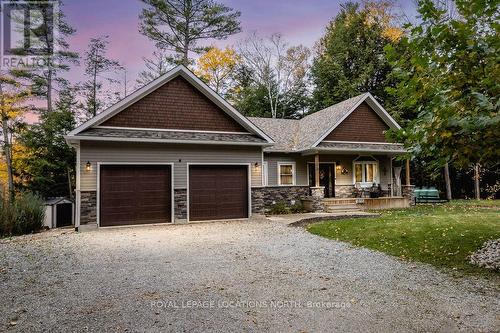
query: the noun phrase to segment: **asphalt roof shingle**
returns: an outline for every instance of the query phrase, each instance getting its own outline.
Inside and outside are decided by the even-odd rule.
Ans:
[[[273,151],[289,151],[296,150],[297,140],[298,142],[299,125],[300,121],[292,119],[284,119],[262,118],[250,117],[249,120],[271,137],[275,143],[269,149]]]
[[[354,108],[360,101],[365,99],[368,94],[365,93],[341,102],[307,116],[299,120],[285,119],[261,118],[252,117],[248,119],[259,127],[276,142],[274,146],[264,149],[267,151],[300,151],[312,148],[314,144],[322,135],[327,134],[330,128],[336,124]]]
[[[260,143],[265,144],[267,141],[255,135],[249,134],[212,133],[191,132],[175,131],[134,130],[124,129],[94,128],[91,128],[80,133],[79,136],[114,138],[152,139],[162,140],[166,140],[199,141],[211,141],[226,142],[230,143],[234,142],[241,143]]]

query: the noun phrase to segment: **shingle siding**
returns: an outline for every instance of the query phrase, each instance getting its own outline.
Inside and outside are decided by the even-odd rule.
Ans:
[[[387,142],[383,133],[390,128],[387,125],[366,102],[364,102],[359,106],[328,135],[325,137],[324,141],[346,141],[369,142]]]
[[[180,76],[172,80],[119,113],[100,125],[105,126],[141,128],[175,129],[184,130],[218,131],[237,132],[247,132],[244,128],[194,87],[182,77]]]

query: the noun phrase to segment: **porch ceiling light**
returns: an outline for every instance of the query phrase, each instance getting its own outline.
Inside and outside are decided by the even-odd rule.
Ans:
[[[87,161],[86,166],[85,164],[85,169],[87,172],[91,171],[91,165],[90,161]]]

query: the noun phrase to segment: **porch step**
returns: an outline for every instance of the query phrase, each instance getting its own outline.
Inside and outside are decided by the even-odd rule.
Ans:
[[[328,198],[323,200],[323,204],[326,211],[332,213],[343,212],[347,212],[360,211],[359,205],[356,204],[356,199],[354,198]]]
[[[328,212],[345,212],[360,211],[361,209],[356,205],[325,205],[325,210]]]
[[[324,204],[331,205],[343,205],[347,204],[348,205],[352,204],[356,204],[356,198],[327,198],[323,199]]]

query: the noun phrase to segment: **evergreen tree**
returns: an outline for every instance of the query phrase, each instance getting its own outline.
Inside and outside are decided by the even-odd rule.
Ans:
[[[103,91],[103,81],[107,81],[109,83],[117,83],[118,81],[110,77],[105,77],[104,74],[123,69],[117,60],[110,59],[106,56],[108,45],[109,45],[108,36],[103,36],[101,37],[91,39],[84,57],[85,67],[85,75],[89,78],[83,85],[82,91],[83,90],[85,97],[85,105],[88,115],[95,116],[103,106],[103,100],[100,95]],[[105,90],[106,97],[110,99],[110,93]]]
[[[174,52],[174,56],[171,61],[184,64],[186,66],[190,65],[189,52],[200,53],[206,49],[198,44],[201,40],[212,39],[224,39],[233,34],[241,31],[239,19],[241,13],[229,7],[211,0],[142,0],[146,5],[140,17],[141,21],[140,32],[153,41],[160,50],[168,50]]]
[[[51,112],[53,108],[54,93],[67,84],[67,80],[63,78],[62,74],[70,70],[71,65],[78,65],[79,61],[79,57],[78,53],[71,51],[67,39],[74,35],[76,31],[66,20],[65,16],[61,9],[63,3],[59,0],[59,11],[55,12],[52,9],[52,3],[45,0],[32,0],[23,4],[31,7],[30,15],[35,15],[30,19],[40,22],[36,31],[37,38],[32,40],[35,44],[31,46],[38,49],[44,54],[47,54],[46,66],[40,67],[33,67],[29,69],[16,69],[11,72],[16,77],[27,81],[32,95],[46,100],[46,111]],[[19,49],[17,54],[24,55],[24,49]],[[53,26],[54,22],[57,22],[57,26]]]
[[[60,93],[53,112],[42,111],[39,123],[30,126],[19,135],[18,144],[23,152],[18,155],[14,162],[16,174],[20,180],[18,186],[39,194],[44,197],[57,196],[73,196],[75,168],[75,150],[66,144],[64,136],[76,126],[75,115],[78,103],[73,89],[67,88]]]

